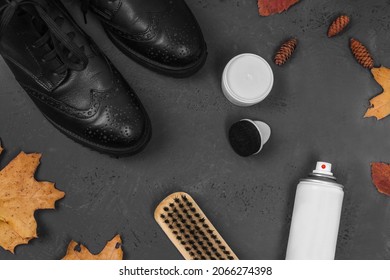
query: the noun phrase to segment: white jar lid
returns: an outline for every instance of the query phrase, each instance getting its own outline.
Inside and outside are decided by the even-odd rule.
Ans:
[[[222,83],[222,88],[225,95],[232,103],[241,106],[250,106],[258,103],[265,99],[272,89],[274,81],[273,71],[267,61],[258,55],[246,53],[234,57],[226,66],[223,74]]]

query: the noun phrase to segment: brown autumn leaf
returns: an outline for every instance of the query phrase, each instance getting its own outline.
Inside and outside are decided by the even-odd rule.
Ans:
[[[41,154],[34,153],[29,155],[22,152],[3,169],[0,172],[0,246],[14,254],[15,247],[22,244],[26,244],[32,239],[37,237],[36,228],[37,230],[37,224],[34,217],[34,212],[39,209],[54,209],[56,201],[64,197],[65,194],[55,188],[54,183],[36,181],[34,177],[35,172],[40,162]],[[0,144],[0,154],[3,150]]]
[[[120,235],[116,235],[112,240],[108,242],[103,250],[99,254],[95,255],[91,254],[89,250],[84,246],[72,240],[69,245],[65,257],[61,260],[123,260],[123,252],[121,244],[122,243]]]
[[[373,68],[371,71],[375,79],[383,88],[383,92],[370,100],[370,107],[367,111],[364,117],[375,117],[379,120],[387,117],[390,113],[390,69],[384,66],[377,68]]]
[[[258,0],[258,6],[259,14],[262,16],[268,16],[286,11],[288,9],[293,5],[299,2],[301,0]]]
[[[371,165],[371,169],[372,179],[374,184],[379,192],[386,195],[390,196],[390,164],[384,163],[372,163]]]

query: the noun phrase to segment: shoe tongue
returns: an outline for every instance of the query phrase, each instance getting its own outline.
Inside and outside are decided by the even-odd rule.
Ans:
[[[44,35],[47,31],[48,29],[46,25],[39,17],[35,16],[33,16],[32,23],[36,30],[39,34]]]
[[[22,5],[24,6],[20,6],[16,12],[17,15],[20,16],[27,14],[29,14],[30,15],[32,24],[37,32],[43,36],[48,29],[47,26],[44,22],[40,17],[39,13],[37,11],[34,6],[30,5]]]
[[[45,46],[51,50],[56,49],[57,55],[58,60],[54,59],[52,61],[53,70],[61,66],[61,63],[58,61],[66,62],[62,60],[68,60],[67,62],[78,64],[77,63],[72,55],[70,55],[70,51],[62,46],[60,42],[55,38],[48,40]],[[31,21],[33,26],[37,33],[43,36],[48,32],[48,28],[46,23],[42,20],[38,12],[33,5],[25,5],[21,7],[21,8],[32,17]],[[71,25],[62,23],[64,25],[70,26]],[[45,3],[42,1],[36,1],[38,2]],[[70,29],[69,32],[73,31],[73,29]],[[53,40],[56,41],[57,42],[53,42]],[[59,57],[62,56],[63,58]]]
[[[41,18],[34,6],[30,5],[25,5],[20,7],[18,10],[21,13],[28,13],[31,18],[31,23],[33,27],[38,34],[42,36],[46,34],[48,32],[48,28],[46,24]],[[48,42],[43,46],[41,47],[51,50],[53,50],[55,47],[52,41],[53,40],[48,40]],[[52,68],[55,69],[59,67],[61,65],[60,62],[54,59],[50,62]]]
[[[17,15],[20,14],[28,13],[35,16],[38,16],[38,13],[33,5],[22,5],[18,6],[16,13]]]

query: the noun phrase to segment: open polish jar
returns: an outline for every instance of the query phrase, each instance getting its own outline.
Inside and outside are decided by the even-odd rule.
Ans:
[[[245,107],[254,105],[265,99],[271,91],[274,83],[274,77],[272,69],[265,59],[255,54],[246,53],[234,57],[227,65],[224,70],[222,80],[222,89],[224,94],[229,101],[236,105]]]

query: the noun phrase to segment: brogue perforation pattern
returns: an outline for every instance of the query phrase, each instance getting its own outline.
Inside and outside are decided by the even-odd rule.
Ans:
[[[121,29],[111,24],[107,24],[109,30],[122,37],[126,39],[141,42],[145,42],[149,41],[155,37],[159,32],[159,27],[158,29],[159,23],[160,13],[148,13],[149,23],[148,28],[144,32],[138,33],[134,33],[132,34],[128,32],[124,32],[120,30]]]

